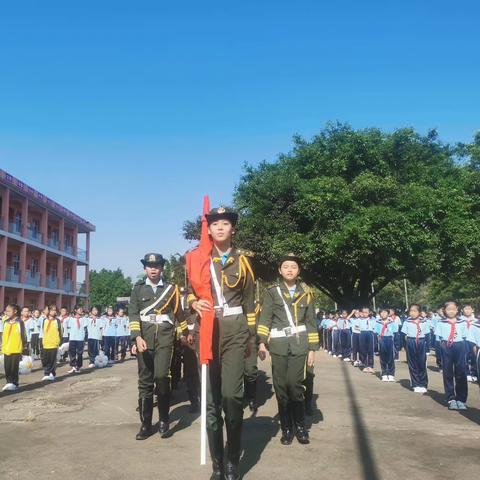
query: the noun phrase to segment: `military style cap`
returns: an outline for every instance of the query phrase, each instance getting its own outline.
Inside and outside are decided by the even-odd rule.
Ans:
[[[288,253],[280,258],[278,264],[279,268],[285,261],[291,261],[296,262],[299,267],[301,266],[301,262],[300,258],[293,253]]]
[[[161,254],[155,253],[147,253],[144,257],[144,258],[140,260],[144,267],[147,266],[159,266],[163,267],[166,261]]]
[[[220,207],[211,210],[205,216],[209,225],[212,223],[221,219],[225,219],[231,222],[234,227],[238,223],[238,213],[229,208]]]

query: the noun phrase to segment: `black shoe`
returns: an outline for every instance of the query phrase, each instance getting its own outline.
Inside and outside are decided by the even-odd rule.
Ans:
[[[279,403],[278,406],[279,416],[282,434],[280,441],[282,445],[289,445],[292,443],[294,436],[293,426],[292,421],[291,414],[289,410],[288,405],[284,405]]]
[[[151,398],[138,399],[138,410],[140,415],[140,419],[142,423],[140,430],[137,434],[136,437],[137,440],[144,440],[153,434],[152,424],[153,406],[153,399]]]
[[[224,458],[224,449],[223,430],[215,431],[207,430],[208,441],[210,453],[212,460],[212,471],[211,480],[223,480],[224,474],[223,464]]]
[[[238,469],[238,463],[234,462],[233,462],[229,460],[227,463],[225,470],[225,480],[238,480],[240,479],[240,475]]]
[[[304,444],[309,444],[309,437],[308,432],[305,425],[305,408],[304,401],[291,402],[292,414],[295,426],[295,434],[299,443]]]
[[[223,480],[224,473],[223,470],[223,462],[219,462],[215,460],[212,463],[212,473],[210,479],[211,480]]]
[[[160,421],[159,424],[159,430],[158,428],[159,434],[164,435],[169,431],[169,422],[167,421]]]
[[[256,380],[248,382],[247,380],[245,383],[245,396],[247,400],[249,408],[252,413],[252,414],[256,414],[258,410],[258,407],[256,401]]]
[[[197,402],[192,402],[189,409],[189,413],[196,414],[196,413],[200,413],[200,404],[197,400]]]
[[[159,417],[159,430],[158,428],[159,433],[163,438],[169,430],[169,420],[170,398],[170,394],[168,393],[163,394],[157,393],[157,398]]]

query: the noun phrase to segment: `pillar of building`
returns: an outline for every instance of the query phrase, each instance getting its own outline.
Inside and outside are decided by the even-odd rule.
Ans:
[[[63,256],[59,255],[57,262],[57,270],[58,284],[58,288],[59,290],[63,290],[64,286],[64,280],[63,261]]]
[[[36,306],[37,308],[41,310],[42,309],[46,306],[45,303],[45,292],[41,291],[43,292],[39,292],[38,298],[38,302]]]
[[[26,264],[27,248],[27,244],[23,241],[20,247],[20,258],[19,267],[20,271],[19,278],[19,283],[23,284],[24,282],[25,284],[26,272]]]
[[[40,286],[42,287],[46,287],[46,281],[47,273],[46,264],[47,256],[47,252],[46,250],[42,250],[40,257],[39,269],[40,271]]]
[[[49,244],[48,243],[48,210],[49,209],[45,208],[42,211],[41,224],[40,228],[42,237],[42,243],[45,245]]]
[[[21,230],[21,235],[24,237],[28,236],[27,235],[28,223],[28,208],[29,202],[27,197],[22,198],[22,206],[21,215],[22,219]]]
[[[76,225],[74,225],[73,230],[72,246],[73,252],[73,254],[76,258],[78,255],[78,226]]]
[[[4,312],[3,311],[5,308],[5,288],[4,286],[0,286],[0,312]]]
[[[59,249],[63,251],[64,250],[65,236],[65,223],[64,218],[61,218],[59,222]]]
[[[16,303],[21,307],[23,307],[25,298],[25,292],[23,288],[17,290],[17,301]]]
[[[0,281],[4,281],[6,280],[7,268],[7,263],[8,241],[8,237],[5,236],[0,238]]]
[[[8,231],[9,227],[8,222],[9,224],[9,217],[10,195],[10,189],[7,187],[5,187],[2,193],[2,200],[1,219],[1,223],[0,228],[1,228],[6,231]]]

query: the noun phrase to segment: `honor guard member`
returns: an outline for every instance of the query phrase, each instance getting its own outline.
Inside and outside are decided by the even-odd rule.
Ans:
[[[253,342],[252,347],[250,350],[249,354],[245,359],[245,371],[244,375],[245,389],[245,398],[248,404],[251,413],[254,415],[258,412],[258,406],[256,400],[256,396],[258,372],[257,360],[258,358],[258,346],[257,342]],[[257,301],[255,308],[256,319],[260,312],[260,303]]]
[[[255,296],[254,276],[249,259],[240,251],[232,247],[232,238],[238,218],[238,213],[224,208],[210,210],[206,217],[213,245],[211,259],[212,296],[214,300],[215,317],[212,343],[213,359],[209,362],[207,392],[207,432],[213,469],[212,479],[220,479],[235,480],[239,478],[238,468],[241,452],[241,443],[243,416],[244,382],[245,359],[253,345],[256,331],[256,320],[254,300]],[[202,312],[213,308],[206,300],[198,300],[191,290],[188,299],[189,305],[201,316]],[[224,472],[223,464],[224,450],[222,409],[224,413],[227,437],[227,464]]]
[[[305,424],[304,381],[306,377],[306,367],[314,369],[314,353],[319,347],[319,338],[316,326],[312,290],[304,283],[299,281],[300,261],[294,254],[288,254],[279,261],[280,282],[268,288],[265,294],[258,325],[259,355],[262,360],[266,358],[267,346],[271,357],[273,383],[277,400],[282,433],[281,442],[285,446],[292,443],[294,432],[292,421],[295,425],[295,433],[299,442],[303,444],[309,443],[309,437]]]
[[[136,436],[137,440],[144,440],[152,434],[152,423],[154,387],[157,395],[159,416],[159,432],[163,437],[169,431],[170,381],[170,367],[176,330],[175,325],[180,325],[183,336],[188,336],[188,329],[180,302],[180,294],[177,286],[167,282],[161,277],[165,261],[161,255],[156,253],[149,253],[141,260],[146,273],[146,278],[136,283],[131,292],[129,312],[131,336],[132,341],[136,345],[138,366],[139,411],[142,425],[140,430]]]

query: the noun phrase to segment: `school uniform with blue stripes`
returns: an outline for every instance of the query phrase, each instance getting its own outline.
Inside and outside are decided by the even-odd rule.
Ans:
[[[385,321],[380,318],[375,322],[375,332],[378,336],[380,361],[382,376],[395,376],[395,356],[394,335],[398,330],[398,324],[389,318]]]
[[[365,367],[369,368],[373,368],[374,364],[374,332],[375,320],[369,317],[365,318],[360,317],[358,322],[360,329],[360,360]]]

